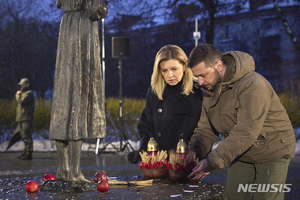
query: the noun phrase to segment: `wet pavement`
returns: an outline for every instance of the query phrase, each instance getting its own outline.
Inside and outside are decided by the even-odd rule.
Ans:
[[[52,189],[44,186],[46,182],[42,183],[42,178],[44,174],[55,174],[57,167],[57,158],[56,152],[35,152],[32,160],[23,161],[16,158],[21,152],[8,152],[6,153],[0,153],[0,199],[78,199],[82,199],[86,200],[91,199],[171,199],[224,199],[226,176],[227,169],[217,170],[214,171],[200,182],[174,183],[168,178],[154,181],[152,186],[129,186],[111,185],[108,191],[104,193],[100,193],[96,188],[96,183],[89,183],[88,185],[72,186],[71,189]],[[119,180],[128,181],[137,180],[144,180],[139,169],[138,164],[132,164],[127,161],[126,157],[127,153],[102,153],[96,154],[93,152],[82,152],[81,161],[81,169],[86,176],[92,179],[96,172],[103,172],[110,177],[115,177]],[[291,162],[287,180],[287,183],[293,184],[291,192],[285,194],[285,199],[291,200],[300,198],[300,156],[296,156]],[[26,193],[24,186],[27,181],[37,181],[41,187],[37,193]],[[172,195],[178,195],[173,197]]]

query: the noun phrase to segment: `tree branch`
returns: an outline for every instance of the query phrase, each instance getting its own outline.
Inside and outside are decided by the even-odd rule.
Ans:
[[[277,1],[275,0],[273,0],[273,2],[275,9],[277,13],[280,17],[287,34],[288,34],[289,37],[294,46],[294,47],[297,52],[300,58],[300,47],[299,42],[298,42],[296,37],[294,35],[290,27],[281,10],[279,6]]]

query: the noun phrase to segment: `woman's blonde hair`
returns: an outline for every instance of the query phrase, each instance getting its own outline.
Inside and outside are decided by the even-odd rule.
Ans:
[[[185,71],[183,75],[182,94],[188,95],[193,92],[193,87],[194,81],[197,81],[196,77],[194,77],[190,68],[187,68],[187,63],[188,59],[184,51],[179,47],[175,45],[166,45],[159,50],[156,55],[154,64],[153,71],[151,78],[151,82],[152,92],[158,96],[158,98],[162,100],[162,95],[164,91],[166,84],[160,70],[160,63],[167,60],[174,59],[178,60],[180,64],[181,64],[185,67]]]

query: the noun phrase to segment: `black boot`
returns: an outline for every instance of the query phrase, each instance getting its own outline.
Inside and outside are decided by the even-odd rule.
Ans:
[[[23,138],[24,146],[25,144],[24,148],[23,153],[21,156],[17,157],[22,160],[32,160],[33,148],[33,141],[31,137],[31,135],[29,138],[29,136],[25,138]]]
[[[32,154],[23,154],[17,158],[20,158],[18,159],[25,160],[32,160]]]
[[[23,153],[19,156],[17,157],[20,159],[22,159],[20,158],[24,156],[27,155]]]

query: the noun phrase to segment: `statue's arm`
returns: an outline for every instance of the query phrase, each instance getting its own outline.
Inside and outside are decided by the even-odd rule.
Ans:
[[[86,9],[88,13],[90,20],[94,21],[103,19],[104,18],[105,18],[108,12],[108,8],[107,3],[109,1],[96,0],[87,0],[87,7]]]
[[[56,3],[57,8],[60,9],[62,5],[61,2],[61,0],[57,0]]]

